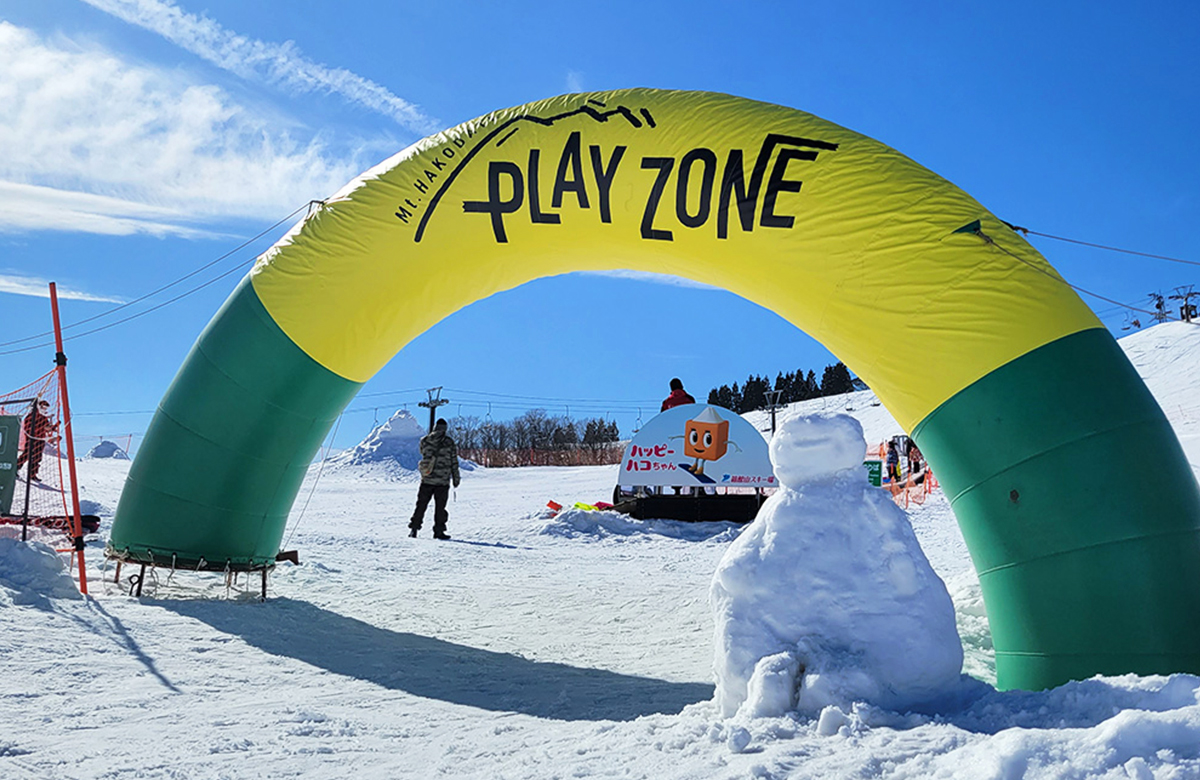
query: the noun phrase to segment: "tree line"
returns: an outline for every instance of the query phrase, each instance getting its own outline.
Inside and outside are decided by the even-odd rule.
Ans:
[[[826,396],[837,395],[863,389],[864,385],[853,378],[844,364],[840,361],[835,364],[826,366],[819,383],[813,370],[805,372],[802,368],[787,374],[780,372],[773,383],[765,376],[750,375],[743,384],[723,385],[709,391],[708,403],[727,408],[738,413],[743,413],[767,408],[769,404],[766,393],[771,390],[781,390],[779,404],[786,404]]]
[[[554,465],[590,465],[619,463],[623,452],[618,423],[600,418],[576,420],[563,415],[550,415],[543,409],[533,409],[509,421],[496,421],[475,416],[460,416],[449,419],[448,423],[458,448],[460,456],[490,466]]]

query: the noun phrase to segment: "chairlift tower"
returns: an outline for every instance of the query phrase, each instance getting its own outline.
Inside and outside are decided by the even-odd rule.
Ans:
[[[433,431],[436,415],[436,409],[451,402],[447,399],[441,398],[441,392],[443,388],[440,386],[427,390],[428,400],[417,403],[419,407],[428,407],[430,411],[429,424],[429,432]]]
[[[771,431],[773,436],[776,430],[776,411],[785,407],[779,404],[779,400],[784,390],[779,389],[765,391],[765,395],[768,402],[768,409],[771,415]]]
[[[1173,300],[1178,300],[1182,302],[1180,308],[1180,318],[1185,321],[1191,323],[1196,316],[1196,305],[1190,303],[1190,299],[1194,297],[1200,297],[1200,293],[1193,290],[1194,285],[1189,285],[1186,287],[1175,287],[1175,294],[1168,297]]]

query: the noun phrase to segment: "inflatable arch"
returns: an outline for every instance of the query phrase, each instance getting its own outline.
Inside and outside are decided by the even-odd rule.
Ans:
[[[308,465],[337,416],[365,382],[409,341],[462,306],[540,277],[580,270],[630,269],[670,273],[726,289],[771,309],[822,342],[870,385],[938,470],[979,572],[993,636],[1000,687],[1037,689],[1101,673],[1200,672],[1200,492],[1171,426],[1109,333],[1033,247],[964,192],[881,143],[800,111],[719,94],[634,89],[560,97],[490,114],[416,143],[348,184],[265,253],[204,330],[161,402],[129,475],[114,521],[109,552],[127,559],[192,566],[255,568],[275,562],[288,513]]]

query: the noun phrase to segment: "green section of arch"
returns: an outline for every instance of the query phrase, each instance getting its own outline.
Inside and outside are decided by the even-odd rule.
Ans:
[[[1200,672],[1200,490],[1173,431],[1155,400],[1108,332],[1097,328],[1065,337],[1020,357],[959,392],[918,425],[913,437],[937,469],[979,573],[995,648],[998,684],[1002,688],[1040,689],[1098,674]]]
[[[110,551],[138,561],[149,561],[195,567],[202,559],[212,567],[248,568],[273,563],[279,550],[287,516],[314,454],[339,414],[362,385],[337,376],[315,362],[287,338],[268,315],[248,281],[243,281],[202,333],[161,402],[130,471],[117,511],[109,544]]]

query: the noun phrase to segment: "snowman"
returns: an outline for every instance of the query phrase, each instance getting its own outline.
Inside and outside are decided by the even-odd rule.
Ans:
[[[770,456],[781,488],[764,504],[753,524],[729,547],[714,576],[710,597],[715,616],[715,653],[716,699],[723,716],[770,717],[793,711],[814,715],[831,706],[847,713],[854,702],[866,702],[892,711],[918,708],[954,691],[960,682],[963,655],[950,596],[923,553],[905,513],[897,507],[887,493],[870,485],[863,464],[866,447],[860,423],[849,416],[796,417],[785,421],[770,443]]]

